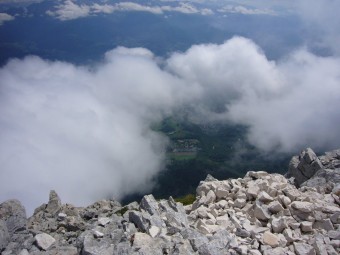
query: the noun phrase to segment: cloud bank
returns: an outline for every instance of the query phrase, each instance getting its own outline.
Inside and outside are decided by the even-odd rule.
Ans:
[[[335,57],[318,57],[304,49],[298,50],[282,61],[277,62],[269,61],[258,46],[248,39],[236,37],[220,45],[212,44],[193,46],[185,52],[172,54],[168,59],[155,58],[151,52],[143,48],[129,49],[120,47],[107,53],[103,62],[94,67],[83,67],[61,62],[50,62],[33,56],[20,60],[12,60],[0,70],[0,142],[0,160],[2,167],[0,174],[0,200],[16,197],[22,200],[30,211],[44,201],[50,189],[56,189],[64,201],[85,205],[100,198],[112,196],[118,199],[129,192],[146,190],[152,188],[152,177],[162,168],[166,138],[150,129],[151,124],[160,120],[179,107],[190,105],[200,114],[202,122],[214,121],[231,122],[249,126],[248,140],[263,151],[295,151],[304,147],[323,148],[340,147],[339,127],[340,121],[340,59]],[[226,107],[224,111],[214,112],[210,106],[216,99]]]
[[[278,14],[275,11],[268,9],[250,8],[245,6],[239,5],[236,6],[232,5],[228,5],[218,9],[219,12],[226,13],[234,13],[246,15],[269,15],[274,16]]]
[[[92,5],[81,4],[77,4],[74,0],[65,0],[63,3],[55,6],[55,10],[48,10],[46,13],[47,15],[55,17],[60,20],[63,21],[81,18],[101,13],[109,14],[115,12],[125,12],[129,11],[142,12],[148,12],[159,15],[159,14],[163,14],[166,12],[177,12],[185,14],[194,14],[209,15],[213,14],[213,11],[207,8],[199,9],[192,5],[188,3],[180,3],[176,6],[170,6],[166,5],[162,6],[150,6],[137,3],[133,2],[120,2],[113,4],[101,4],[95,3]]]

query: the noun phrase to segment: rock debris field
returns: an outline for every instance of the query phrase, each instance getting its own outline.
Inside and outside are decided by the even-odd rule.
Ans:
[[[76,207],[69,204],[62,204],[56,192],[51,190],[48,203],[38,207],[30,218],[26,217],[25,209],[18,200],[9,200],[0,204],[0,250],[2,255],[14,254],[27,255],[47,254],[52,255],[74,255],[78,254],[89,255],[133,254],[148,255],[178,254],[223,255],[227,254],[258,255],[263,254],[270,255],[297,254],[301,255],[326,254],[336,255],[340,253],[340,150],[331,151],[322,156],[317,157],[310,147],[291,159],[287,175],[271,174],[262,171],[256,172],[249,172],[241,179],[218,180],[209,175],[196,189],[196,199],[193,204],[184,206],[170,197],[168,200],[157,200],[151,195],[144,196],[140,203],[134,202],[124,206],[113,200],[101,200],[85,208]]]

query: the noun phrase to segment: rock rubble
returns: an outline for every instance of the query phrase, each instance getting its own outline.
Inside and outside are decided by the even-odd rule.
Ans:
[[[298,156],[292,158],[286,178],[279,174],[272,174],[262,171],[250,171],[241,179],[218,180],[209,175],[196,189],[196,201],[191,205],[183,206],[171,197],[167,200],[157,200],[151,195],[144,196],[140,203],[134,202],[124,206],[113,200],[102,200],[82,209],[69,204],[62,204],[55,190],[50,192],[49,201],[36,209],[33,215],[27,219],[24,207],[16,200],[8,200],[0,205],[0,250],[2,255],[13,254],[29,255],[48,254],[74,255],[79,254],[89,255],[136,254],[180,254],[223,255],[228,254],[255,255],[264,254],[268,255],[299,254],[340,254],[340,209],[339,205],[340,185],[340,150],[327,153],[318,158],[311,149],[306,149]]]

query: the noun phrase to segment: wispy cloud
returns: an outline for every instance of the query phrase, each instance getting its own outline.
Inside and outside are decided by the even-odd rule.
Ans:
[[[96,3],[92,5],[84,5],[86,4],[78,5],[75,1],[69,0],[65,0],[62,4],[55,6],[55,10],[51,10],[47,11],[47,15],[53,16],[63,21],[86,17],[90,15],[93,15],[101,13],[109,14],[115,12],[125,12],[123,11],[132,12],[132,11],[139,12],[149,12],[155,14],[163,14],[166,12],[177,12],[187,14],[193,14],[210,15],[214,13],[211,9],[205,8],[199,9],[192,5],[187,3],[180,3],[176,6],[154,6],[143,5],[138,3],[132,2],[121,2],[114,4],[100,4]]]
[[[3,25],[4,22],[10,21],[15,19],[15,17],[6,13],[0,13],[0,26]]]
[[[63,21],[75,19],[89,16],[90,14],[91,8],[87,5],[84,4],[80,5],[75,4],[72,0],[65,0],[62,5],[57,5],[55,11],[53,11],[49,10],[45,13],[51,16],[53,16]]]
[[[235,6],[233,5],[228,5],[218,9],[218,12],[227,13],[236,13],[246,15],[277,15],[275,11],[268,9],[264,9],[252,8],[240,5]]]

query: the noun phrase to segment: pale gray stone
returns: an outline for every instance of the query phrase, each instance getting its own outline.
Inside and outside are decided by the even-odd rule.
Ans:
[[[156,214],[158,215],[159,213],[158,204],[156,200],[155,199],[152,194],[148,195],[145,195],[142,199],[140,205],[141,209],[143,209],[152,215]]]
[[[151,226],[149,230],[149,232],[150,236],[154,238],[155,237],[161,232],[160,228],[159,228],[156,226]]]
[[[285,219],[286,218],[281,217],[280,218],[276,218],[272,219],[271,223],[272,227],[274,233],[280,233],[285,229],[288,227],[287,223]]]
[[[105,226],[111,222],[111,219],[107,217],[102,217],[98,219],[98,225],[105,227]]]
[[[268,209],[269,211],[274,214],[278,213],[284,210],[283,206],[282,208],[281,202],[280,204],[278,201],[274,201],[270,203],[269,202]]]
[[[278,236],[268,231],[263,234],[263,240],[264,244],[269,245],[272,247],[277,247],[279,244],[279,240]]]
[[[332,239],[340,240],[340,230],[331,230],[329,231],[328,232],[328,236],[331,240]]]
[[[330,219],[322,219],[324,220],[319,220],[314,223],[313,228],[318,229],[323,229],[327,231],[334,230],[334,228],[332,222],[331,223]]]
[[[315,208],[313,204],[314,203],[307,202],[295,201],[291,203],[291,207],[295,209],[296,210],[306,213],[311,213],[314,209]]]
[[[47,250],[53,245],[56,241],[53,237],[45,233],[41,233],[36,235],[35,238],[36,243],[39,248],[46,251]]]
[[[305,243],[295,242],[294,243],[294,248],[297,255],[315,255],[316,253],[313,247],[313,246],[310,245]]]
[[[273,200],[273,199],[267,192],[263,191],[261,191],[258,195],[258,200],[264,203],[272,202]]]
[[[4,221],[0,219],[0,251],[6,247],[10,241],[10,237],[5,221]]]
[[[26,213],[25,209],[22,204],[18,200],[14,199],[10,200],[8,200],[0,204],[0,220],[3,220],[6,224],[7,230],[9,235],[11,236],[15,233],[21,231],[26,230],[27,222]]]
[[[258,201],[255,202],[254,212],[254,216],[258,219],[263,221],[267,221],[270,217],[270,214],[266,206],[267,205],[265,205]]]
[[[51,190],[49,196],[49,201],[45,210],[53,215],[54,215],[58,214],[61,209],[61,201],[57,193],[53,190]]]
[[[306,221],[302,221],[300,226],[302,231],[305,232],[312,232],[313,230],[313,222]]]

